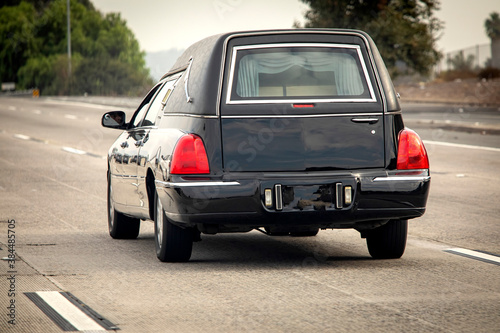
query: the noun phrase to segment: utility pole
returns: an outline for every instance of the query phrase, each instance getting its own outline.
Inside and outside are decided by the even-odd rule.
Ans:
[[[70,16],[70,0],[67,0],[67,42],[68,62],[68,81],[70,80],[71,76],[71,69],[72,71],[71,64],[71,35]]]

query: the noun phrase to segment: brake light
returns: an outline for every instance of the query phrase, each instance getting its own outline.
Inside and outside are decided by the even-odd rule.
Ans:
[[[423,169],[429,169],[429,162],[427,153],[423,143],[417,133],[409,129],[405,128],[406,129],[401,130],[399,134],[398,154],[397,161],[397,170]]]
[[[172,174],[208,174],[210,171],[207,154],[202,140],[199,136],[192,134],[187,134],[180,138],[176,145],[172,156],[170,172]]]

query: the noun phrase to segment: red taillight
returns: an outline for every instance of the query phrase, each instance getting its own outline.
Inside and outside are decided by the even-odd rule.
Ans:
[[[188,134],[181,137],[177,143],[172,156],[170,172],[172,174],[206,174],[210,173],[208,160],[205,148],[202,140],[199,136],[192,134]]]
[[[422,141],[416,132],[409,129],[403,129],[399,134],[398,156],[397,161],[397,170],[424,169],[429,169],[429,162],[426,150]]]

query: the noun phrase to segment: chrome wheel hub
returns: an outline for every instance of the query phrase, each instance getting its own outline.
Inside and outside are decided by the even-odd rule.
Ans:
[[[161,202],[159,198],[157,198],[156,211],[156,222],[155,220],[156,226],[156,236],[159,248],[160,247],[161,248],[163,236],[163,210]]]
[[[109,186],[108,202],[109,216],[109,220],[110,228],[112,228],[114,223],[114,208],[112,196],[112,187],[110,183]]]

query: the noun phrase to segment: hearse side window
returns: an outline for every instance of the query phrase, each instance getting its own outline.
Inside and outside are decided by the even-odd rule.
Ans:
[[[174,85],[178,78],[178,76],[167,79],[167,82],[163,86],[155,97],[146,115],[145,116],[141,126],[154,126],[157,120],[160,111],[162,111],[172,91]]]
[[[130,124],[129,128],[133,128],[138,127],[141,123],[144,115],[148,109],[149,106],[153,97],[156,93],[163,83],[159,83],[152,89],[151,90],[141,103],[141,104],[135,113],[131,121],[131,126]]]
[[[304,101],[376,101],[359,46],[353,45],[309,44],[300,44],[276,46],[270,45],[237,46],[233,48],[228,98],[228,104],[246,102],[250,103]]]

